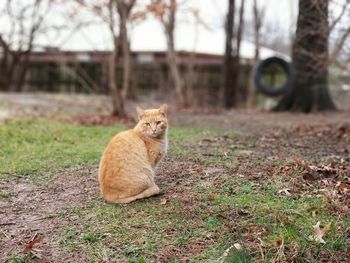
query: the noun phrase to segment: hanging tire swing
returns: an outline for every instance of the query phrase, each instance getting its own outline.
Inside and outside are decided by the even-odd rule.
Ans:
[[[275,97],[286,93],[292,89],[294,84],[294,72],[292,67],[290,63],[279,57],[271,57],[266,59],[259,62],[256,66],[254,70],[254,74],[253,76],[255,85],[258,90],[265,95]],[[272,67],[276,67],[280,68],[285,76],[284,82],[280,85],[274,86],[265,82],[263,78],[264,71]],[[278,76],[281,77],[281,75]]]

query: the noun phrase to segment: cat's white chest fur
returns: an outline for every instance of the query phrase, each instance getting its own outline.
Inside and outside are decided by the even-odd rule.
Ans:
[[[165,138],[163,146],[163,157],[167,154],[168,148],[168,136],[166,131]]]

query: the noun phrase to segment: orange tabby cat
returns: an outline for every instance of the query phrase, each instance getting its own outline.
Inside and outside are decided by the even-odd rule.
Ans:
[[[133,129],[118,133],[109,143],[106,148],[100,161],[99,174],[99,179],[100,189],[105,200],[111,203],[128,203],[138,199],[145,198],[159,193],[159,189],[154,180],[154,171],[157,165],[166,153],[167,149],[167,110],[168,106],[165,104],[158,109],[143,110],[138,107],[136,108],[139,118],[139,122]]]

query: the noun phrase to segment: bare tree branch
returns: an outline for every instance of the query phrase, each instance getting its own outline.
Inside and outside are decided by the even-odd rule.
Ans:
[[[244,14],[245,0],[241,0],[241,4],[239,14],[239,21],[237,31],[237,35],[236,42],[237,40],[236,47],[236,56],[240,57],[240,49],[241,45],[242,35],[244,24]]]
[[[330,55],[329,58],[328,63],[329,65],[334,63],[337,58],[342,50],[344,45],[346,42],[346,41],[350,35],[350,27],[348,27],[343,33],[337,42],[333,51]]]
[[[342,9],[340,13],[333,21],[329,28],[330,33],[332,31],[333,31],[337,24],[340,22],[344,15],[350,2],[350,0],[346,0],[342,7]]]

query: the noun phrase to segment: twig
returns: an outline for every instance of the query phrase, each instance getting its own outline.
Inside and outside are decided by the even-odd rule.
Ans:
[[[264,255],[262,246],[263,242],[260,237],[259,239],[258,237],[258,239],[260,242],[259,247],[261,255],[262,261],[264,261]]]
[[[10,240],[10,237],[2,230],[0,230],[5,237]]]
[[[14,222],[7,222],[5,223],[0,223],[0,226],[13,225],[17,224]]]

